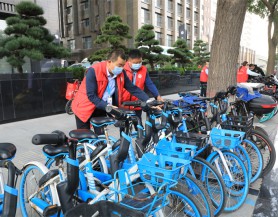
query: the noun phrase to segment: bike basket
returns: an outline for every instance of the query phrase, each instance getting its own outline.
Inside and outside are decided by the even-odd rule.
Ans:
[[[240,145],[240,144],[243,139],[246,133],[238,131],[228,130],[213,128],[210,133],[210,137],[212,142],[212,145],[216,147],[221,149],[222,148],[234,149],[236,146]]]
[[[182,159],[190,160],[191,156],[194,156],[195,153],[197,148],[195,145],[190,145],[172,142],[165,139],[161,139],[163,140],[160,140],[155,148],[156,150],[157,155],[162,155],[179,158]]]
[[[207,143],[205,141],[207,137],[208,136],[200,134],[194,133],[186,133],[182,131],[177,131],[176,134],[176,139],[178,143],[184,143],[190,145],[194,145],[198,147],[203,147],[203,144]]]
[[[75,93],[78,89],[79,85],[78,80],[77,80],[72,83],[67,82],[67,86],[65,98],[68,100],[74,99],[73,98]]]
[[[65,217],[74,217],[78,216],[82,217],[93,216],[97,216],[102,217],[100,216],[111,217],[132,217],[136,216],[140,217],[144,217],[145,215],[144,213],[137,210],[132,209],[114,202],[103,200],[91,205],[83,203],[84,204],[80,204],[66,212]]]
[[[250,133],[253,128],[253,116],[227,116],[227,120],[221,123],[221,128],[224,129],[237,131],[241,131],[246,133],[247,135],[250,134]]]
[[[191,161],[182,159],[170,157],[162,155],[154,155],[150,153],[147,153],[142,156],[141,160],[137,162],[139,173],[142,181],[147,182],[149,182],[155,185],[157,185],[167,183],[174,183],[180,178],[181,172],[184,174],[187,172],[188,166],[190,162]],[[182,171],[183,167],[185,169]]]

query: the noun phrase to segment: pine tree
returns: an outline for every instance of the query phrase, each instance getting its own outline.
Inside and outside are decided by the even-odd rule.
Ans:
[[[43,27],[46,23],[46,21],[43,16],[42,16],[44,12],[42,8],[35,4],[27,1],[23,1],[16,5],[15,9],[18,15],[10,17],[6,19],[7,26],[4,31],[7,37],[0,39],[0,58],[7,57],[7,61],[9,64],[17,69],[19,73],[23,73],[23,69],[22,67],[25,62],[24,57],[28,57],[35,60],[41,60],[44,58],[52,58],[50,57],[60,58],[68,56],[70,54],[68,50],[63,47],[53,43],[54,38],[47,29]]]
[[[88,58],[91,62],[96,61],[100,61],[106,59],[107,55],[111,50],[120,49],[126,50],[126,48],[123,44],[124,40],[126,39],[130,39],[132,35],[129,35],[129,26],[126,24],[122,23],[122,20],[118,15],[108,16],[102,28],[101,29],[101,33],[97,38],[95,41],[96,44],[105,44],[103,49],[101,49],[97,51],[92,55]]]
[[[194,51],[193,57],[193,61],[195,65],[199,65],[203,66],[205,63],[209,61],[210,56],[210,52],[207,52],[207,45],[209,45],[201,40],[196,40],[194,43],[193,51]]]
[[[168,53],[173,55],[171,58],[171,64],[175,64],[176,63],[182,66],[185,72],[185,67],[186,65],[191,63],[191,60],[193,56],[191,52],[188,47],[187,42],[183,39],[177,39],[173,46],[176,48],[172,49],[168,49]]]
[[[164,61],[168,59],[168,57],[167,56],[162,54],[163,50],[163,48],[159,46],[159,41],[155,39],[154,26],[149,24],[145,24],[139,29],[135,38],[135,47],[139,49],[142,52],[143,56],[143,61],[150,64],[152,70],[154,70],[155,63],[159,63]]]

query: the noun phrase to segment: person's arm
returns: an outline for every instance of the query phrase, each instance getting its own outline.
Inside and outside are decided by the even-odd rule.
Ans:
[[[123,69],[124,77],[124,88],[133,95],[137,97],[139,99],[143,101],[147,101],[149,99],[148,95],[139,88],[136,86],[132,84],[132,83],[126,74],[126,73]]]
[[[252,71],[248,69],[247,70],[247,74],[253,76],[261,76],[261,75]]]
[[[153,96],[155,98],[159,98],[160,96],[160,95],[157,88],[156,87],[152,81],[149,75],[149,73],[147,73],[146,76],[145,82],[146,86]]]
[[[208,76],[208,71],[210,70],[206,69],[205,72]]]
[[[105,108],[107,105],[107,103],[98,97],[97,91],[98,91],[97,83],[94,69],[92,68],[90,68],[87,73],[86,76],[86,89],[87,95],[90,101],[94,104],[95,104],[98,109],[106,110],[105,109]]]

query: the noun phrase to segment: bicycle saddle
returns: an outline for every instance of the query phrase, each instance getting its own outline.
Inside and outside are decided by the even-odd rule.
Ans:
[[[68,153],[68,147],[67,145],[57,146],[49,145],[45,145],[43,148],[43,152],[50,156],[54,156],[62,153]]]
[[[94,117],[90,119],[91,124],[94,126],[98,127],[102,126],[106,126],[111,125],[115,123],[115,120],[113,118],[109,117]]]
[[[69,136],[72,138],[79,139],[77,140],[86,139],[97,139],[98,137],[93,131],[86,129],[75,129],[77,130],[73,130],[69,132]]]
[[[16,151],[17,150],[15,145],[11,143],[0,143],[0,160],[5,160],[11,158],[15,157]]]

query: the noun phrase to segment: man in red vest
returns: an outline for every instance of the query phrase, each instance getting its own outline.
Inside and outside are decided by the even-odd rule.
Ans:
[[[142,65],[142,54],[139,49],[131,49],[128,56],[128,60],[126,63],[124,67],[124,69],[128,77],[132,83],[138,87],[143,91],[145,86],[146,86],[153,96],[155,98],[160,101],[162,101],[162,99],[156,87],[150,78],[146,68],[147,67]],[[124,88],[123,89],[122,96],[122,100],[123,102],[128,101],[135,101],[139,99],[135,96],[134,96]],[[137,116],[141,118],[142,112],[141,108],[135,107],[135,108],[131,106],[126,108],[131,110],[135,110]]]
[[[205,66],[202,69],[200,75],[200,96],[205,97],[206,97],[207,85],[208,78],[209,62],[206,62]]]
[[[143,101],[147,101],[150,98],[142,90],[131,83],[125,72],[123,72],[123,68],[126,62],[126,56],[122,50],[115,50],[110,53],[107,61],[100,62],[93,65],[87,72],[72,103],[72,109],[75,115],[76,119],[76,124],[78,129],[90,129],[90,117],[97,117],[106,116],[105,107],[109,105],[121,106],[122,102],[122,93],[124,88],[131,93]],[[102,134],[102,130],[94,126],[95,134]]]

